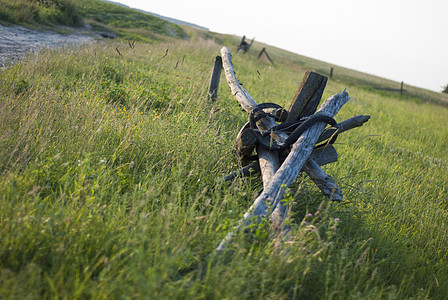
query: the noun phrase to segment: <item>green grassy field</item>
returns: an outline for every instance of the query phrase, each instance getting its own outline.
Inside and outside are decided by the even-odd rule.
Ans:
[[[222,76],[217,101],[207,101],[208,82],[214,58],[224,44],[231,50],[238,78],[257,102],[274,102],[287,107],[307,68],[323,73],[330,65],[270,47],[266,50],[277,64],[257,59],[258,51],[267,45],[256,43],[247,55],[235,53],[240,38],[184,28],[191,40],[171,39],[149,43],[137,42],[132,50],[124,39],[60,51],[48,50],[0,71],[0,298],[9,299],[139,299],[143,298],[278,299],[444,299],[448,293],[448,223],[448,155],[447,100],[445,95],[413,88],[404,96],[373,89],[377,84],[396,84],[389,81],[338,67],[324,94],[324,99],[346,88],[352,98],[335,118],[340,121],[358,114],[368,114],[372,119],[363,126],[341,135],[335,145],[339,155],[339,162],[323,167],[343,190],[343,203],[327,203],[308,177],[300,175],[286,197],[293,205],[291,239],[283,243],[263,225],[250,236],[238,234],[231,249],[222,254],[214,251],[219,242],[238,221],[261,190],[260,179],[238,180],[229,187],[220,178],[237,168],[233,145],[238,131],[247,120],[247,114],[241,111]],[[118,43],[123,57],[114,51]]]

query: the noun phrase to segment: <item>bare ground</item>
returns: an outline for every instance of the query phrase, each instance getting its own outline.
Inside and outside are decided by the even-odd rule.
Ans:
[[[94,36],[95,35],[83,33],[79,30],[70,30],[74,32],[70,34],[62,34],[51,31],[39,31],[33,30],[20,26],[14,26],[8,27],[0,25],[0,67],[4,67],[11,63],[15,62],[27,53],[37,53],[40,49],[60,47],[69,45],[90,43],[96,40]]]

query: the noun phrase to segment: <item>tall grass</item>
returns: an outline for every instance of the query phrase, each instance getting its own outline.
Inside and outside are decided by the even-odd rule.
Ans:
[[[338,138],[339,161],[325,168],[343,190],[344,203],[326,203],[316,187],[303,175],[291,186],[285,200],[292,204],[291,237],[287,243],[269,232],[265,223],[245,234],[238,234],[230,250],[221,254],[213,251],[221,239],[234,226],[261,190],[258,178],[241,179],[228,186],[219,179],[237,167],[233,152],[234,137],[246,120],[222,79],[216,103],[207,101],[207,86],[213,60],[220,50],[217,40],[238,41],[226,36],[218,36],[213,40],[180,41],[148,45],[137,43],[133,50],[121,41],[119,56],[115,50],[117,43],[92,45],[79,49],[43,52],[38,57],[30,57],[0,72],[0,293],[6,298],[295,298],[317,299],[442,298],[447,294],[447,192],[448,155],[446,151],[448,131],[444,125],[448,111],[432,105],[391,97],[352,85],[348,90],[352,98],[337,117],[340,121],[355,114],[370,114],[373,118],[365,125]],[[233,58],[238,77],[257,102],[274,102],[287,106],[304,71],[286,59],[273,66],[250,56],[235,54]],[[324,98],[345,88],[344,82],[330,81]]]
[[[62,25],[77,26],[82,24],[82,18],[78,11],[74,1],[70,0],[0,0],[0,22],[34,26],[43,25],[53,26],[56,25]]]

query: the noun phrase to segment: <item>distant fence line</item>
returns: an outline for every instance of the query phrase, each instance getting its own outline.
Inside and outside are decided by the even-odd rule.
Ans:
[[[403,95],[403,92],[406,92],[406,89],[404,89],[404,83],[402,80],[400,89],[392,88],[388,88],[376,87],[374,88],[378,90],[393,91],[399,91],[401,96]]]
[[[378,90],[382,90],[396,92],[400,92],[401,97],[405,91],[406,93],[406,89],[404,89],[404,83],[402,80],[400,87],[401,88],[397,88],[381,87],[374,87],[374,89]],[[331,67],[330,69],[329,78],[331,79],[333,77],[334,73],[334,67]]]

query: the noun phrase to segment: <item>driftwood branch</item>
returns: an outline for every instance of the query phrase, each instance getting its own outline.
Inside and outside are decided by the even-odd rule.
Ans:
[[[229,51],[225,46],[221,50],[222,61],[223,63],[223,68],[225,72],[226,80],[231,90],[232,95],[233,95],[240,105],[246,112],[250,113],[257,105],[257,104],[254,100],[249,94],[242,86],[236,78],[231,59],[231,55]]]

